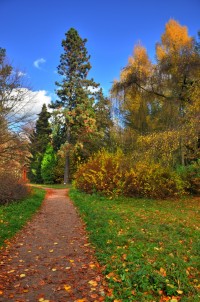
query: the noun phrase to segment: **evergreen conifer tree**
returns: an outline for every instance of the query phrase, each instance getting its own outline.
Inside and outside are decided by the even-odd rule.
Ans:
[[[59,98],[56,102],[52,104],[52,108],[57,109],[63,116],[64,123],[62,129],[64,130],[63,134],[68,150],[66,157],[66,161],[64,175],[64,183],[69,182],[69,154],[70,146],[74,146],[80,136],[84,136],[85,133],[92,132],[95,128],[95,113],[93,108],[95,97],[95,92],[99,84],[95,83],[93,79],[88,79],[87,77],[90,70],[91,66],[89,61],[90,57],[85,46],[87,40],[80,37],[77,31],[73,27],[65,34],[65,38],[62,42],[62,46],[64,51],[60,58],[60,63],[58,67],[58,73],[62,78],[61,82],[55,82],[58,87],[57,94]]]
[[[44,103],[41,111],[39,115],[38,113],[38,119],[36,122],[36,126],[34,131],[30,138],[31,142],[30,151],[32,155],[32,157],[30,163],[30,171],[29,176],[30,180],[34,182],[39,183],[43,182],[43,180],[41,174],[41,167],[42,159],[46,150],[47,146],[51,139],[50,137],[51,131],[51,127],[49,121],[51,114],[47,111],[47,107]]]

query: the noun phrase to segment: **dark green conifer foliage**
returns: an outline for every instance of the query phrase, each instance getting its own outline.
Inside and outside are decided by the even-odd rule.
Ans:
[[[43,181],[41,174],[41,167],[42,159],[46,150],[47,146],[51,139],[50,137],[51,131],[51,127],[49,121],[51,114],[47,111],[47,107],[44,103],[41,111],[39,115],[38,113],[38,119],[36,122],[36,126],[34,131],[30,138],[31,142],[30,149],[32,156],[30,164],[30,171],[29,176],[30,180],[36,183],[42,183]]]

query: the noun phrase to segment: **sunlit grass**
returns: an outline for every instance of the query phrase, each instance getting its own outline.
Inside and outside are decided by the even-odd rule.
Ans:
[[[95,247],[97,256],[104,269],[104,273],[110,289],[107,294],[106,301],[113,301],[115,300],[124,301],[200,301],[200,234],[199,230],[200,224],[200,204],[198,199],[160,201],[143,199],[120,198],[111,200],[94,195],[92,196],[80,193],[72,189],[69,194],[79,209],[86,223],[90,238]]]
[[[30,185],[34,187],[45,188],[60,189],[64,189],[69,188],[72,186],[69,184],[64,184],[66,185],[62,184],[32,184]]]
[[[37,188],[35,188],[31,190],[32,192],[29,196],[20,201],[16,202],[16,201],[8,205],[1,205],[0,208],[0,246],[2,246],[5,242],[7,240],[14,236],[16,232],[20,230],[36,211],[40,206],[44,198],[45,194],[45,190]]]

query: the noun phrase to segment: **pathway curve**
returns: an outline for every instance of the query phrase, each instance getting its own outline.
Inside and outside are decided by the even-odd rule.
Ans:
[[[104,301],[105,292],[103,286],[104,282],[101,274],[99,265],[94,256],[94,251],[88,242],[83,222],[80,218],[73,204],[67,196],[67,189],[47,189],[47,193],[44,201],[40,209],[23,229],[0,254],[0,302],[7,302],[11,301],[20,302],[28,301],[33,302],[67,302],[76,301],[80,302],[99,301]]]

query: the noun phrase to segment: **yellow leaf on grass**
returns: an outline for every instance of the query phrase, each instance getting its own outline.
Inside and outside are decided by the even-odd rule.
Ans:
[[[75,261],[73,260],[68,260],[72,263]]]
[[[24,278],[26,275],[24,274],[20,274],[20,278]]]
[[[64,285],[64,289],[67,291],[70,291],[71,290],[71,286],[69,285]]]
[[[96,287],[97,286],[97,282],[93,280],[91,280],[88,282],[91,286]]]
[[[177,290],[177,293],[181,295],[182,293],[183,295],[183,291],[181,290]]]
[[[53,251],[53,249],[49,250],[50,253],[54,252]]]
[[[57,269],[56,268],[52,268],[52,271],[56,271]]]
[[[164,277],[167,275],[166,272],[166,270],[165,269],[161,267],[160,270],[161,275]]]

